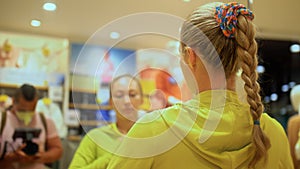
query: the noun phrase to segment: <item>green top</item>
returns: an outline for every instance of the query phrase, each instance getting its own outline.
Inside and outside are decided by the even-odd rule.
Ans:
[[[206,169],[219,168],[228,169],[247,168],[250,161],[254,154],[254,148],[252,142],[253,121],[249,111],[249,105],[240,102],[236,93],[232,91],[224,90],[203,91],[193,99],[182,104],[175,105],[166,109],[150,113],[146,115],[132,127],[128,134],[118,149],[117,154],[119,154],[114,156],[109,164],[108,169],[181,169],[185,168],[192,169]],[[272,147],[268,151],[268,158],[265,164],[261,161],[257,164],[255,168],[274,169],[292,169],[293,165],[290,154],[288,141],[285,133],[282,127],[276,120],[271,118],[265,112],[261,118],[260,124],[262,129],[270,138]]]
[[[115,151],[120,142],[123,137],[123,136],[118,130],[115,123],[112,123],[112,124],[98,128],[96,128],[88,132],[81,141],[79,146],[75,153],[71,163],[69,167],[69,169],[105,169],[107,166],[111,158],[111,152]]]

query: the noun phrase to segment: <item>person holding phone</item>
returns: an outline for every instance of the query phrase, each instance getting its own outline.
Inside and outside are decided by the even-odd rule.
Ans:
[[[61,142],[56,130],[54,123],[51,119],[45,117],[45,119],[41,118],[40,114],[34,111],[38,98],[38,90],[33,86],[28,84],[24,84],[19,88],[17,89],[13,98],[13,104],[10,110],[6,111],[5,114],[0,116],[1,129],[0,144],[1,142],[0,153],[1,157],[0,162],[1,169],[37,169],[46,168],[45,164],[54,162],[61,157],[63,150]],[[30,141],[37,146],[36,151],[32,152],[33,147],[26,147],[30,146],[29,142],[23,143],[29,138],[23,138],[25,130],[22,131],[22,133],[13,131],[19,131],[20,128],[25,129],[31,129],[42,130],[38,132],[35,132],[34,137],[29,137]]]

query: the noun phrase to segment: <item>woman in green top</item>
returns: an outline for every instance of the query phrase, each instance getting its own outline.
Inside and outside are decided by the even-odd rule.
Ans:
[[[109,164],[108,169],[197,169],[212,169],[216,168],[231,169],[242,168],[275,169],[293,169],[287,138],[281,125],[276,121],[263,112],[264,108],[259,94],[260,87],[257,81],[258,75],[256,70],[257,64],[257,45],[255,41],[255,28],[252,22],[254,16],[250,10],[237,3],[211,3],[202,6],[194,11],[181,26],[181,65],[185,79],[195,95],[194,98],[184,103],[175,105],[166,109],[147,114],[133,126]],[[244,88],[247,102],[241,102],[236,91],[236,74],[242,70],[241,77],[244,82]]]
[[[141,86],[139,80],[129,75],[122,75],[117,77],[111,82],[110,91],[111,102],[116,113],[116,122],[106,126],[94,129],[88,132],[83,139],[80,144],[75,154],[69,167],[69,169],[105,169],[111,157],[111,152],[112,154],[120,143],[123,137],[129,130],[138,118],[138,111],[139,107],[143,102],[143,95]]]

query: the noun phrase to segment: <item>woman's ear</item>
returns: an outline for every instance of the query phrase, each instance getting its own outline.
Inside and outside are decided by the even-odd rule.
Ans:
[[[197,55],[195,53],[192,48],[188,47],[186,47],[186,56],[184,57],[185,59],[185,63],[188,64],[191,70],[194,70],[196,65],[196,59]]]

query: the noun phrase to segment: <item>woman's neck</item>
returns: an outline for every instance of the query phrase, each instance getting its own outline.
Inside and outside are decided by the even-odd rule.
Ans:
[[[209,90],[219,90],[217,89],[224,90],[230,90],[235,91],[235,80],[234,78],[230,78],[225,81],[221,79],[218,79],[211,82],[203,83],[199,85],[199,92],[201,92]]]
[[[134,122],[130,120],[123,118],[119,118],[121,119],[117,119],[116,125],[119,131],[123,134],[127,134],[131,127],[133,126]]]
[[[225,74],[224,69],[220,68],[215,68],[217,67],[212,66],[204,60],[202,60],[198,59],[196,66],[192,71],[197,83],[198,83],[198,91],[200,92],[210,90],[219,90],[217,89],[226,90],[231,90],[235,91],[235,74],[230,76],[231,77],[226,78]]]

